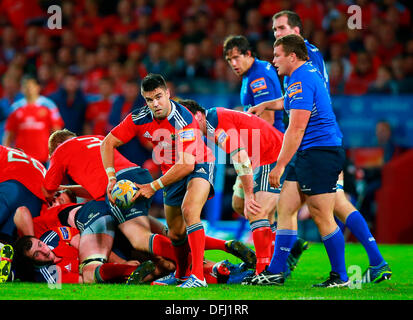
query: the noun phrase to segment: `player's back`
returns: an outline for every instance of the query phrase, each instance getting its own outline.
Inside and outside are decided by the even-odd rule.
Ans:
[[[252,160],[253,167],[272,163],[276,161],[281,148],[283,137],[283,133],[273,127],[266,121],[252,114],[224,108],[213,108],[208,110],[207,115],[208,122],[217,130],[221,129],[225,131],[227,135],[231,136],[232,134],[239,137],[239,141],[232,141],[233,144],[241,143],[241,147],[245,147]],[[229,145],[227,148],[231,148]]]
[[[42,191],[42,187],[44,183],[44,177],[46,173],[46,169],[39,161],[20,150],[0,145],[0,183],[9,180],[16,180],[22,184],[35,195],[39,198],[45,201],[44,195]]]
[[[82,185],[90,194],[95,199],[100,199],[105,196],[106,188],[108,182],[104,167],[101,159],[100,146],[104,138],[103,136],[91,136],[81,136],[72,138],[59,145],[51,156],[49,169],[46,175],[46,189],[51,190],[55,190],[61,183],[65,174],[69,175],[76,183]],[[123,169],[138,166],[128,160],[115,150],[115,169],[117,172]]]

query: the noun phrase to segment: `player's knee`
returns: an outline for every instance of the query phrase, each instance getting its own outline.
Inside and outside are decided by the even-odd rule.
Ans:
[[[238,197],[233,197],[232,200],[232,207],[235,212],[241,215],[245,214],[244,213],[244,200]]]

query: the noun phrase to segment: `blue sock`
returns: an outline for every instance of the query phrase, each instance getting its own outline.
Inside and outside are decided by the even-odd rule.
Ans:
[[[335,231],[323,237],[322,236],[322,240],[326,249],[330,262],[332,270],[340,275],[341,280],[346,281],[348,280],[345,263],[345,242],[344,237],[338,226]]]
[[[297,230],[281,229],[283,230],[277,230],[275,241],[275,245],[274,254],[271,260],[270,264],[267,268],[268,271],[274,274],[286,271],[287,263],[287,259],[290,253],[292,247],[297,239]]]
[[[335,221],[339,227],[342,233],[344,233],[346,225],[339,219],[335,216],[334,217]]]
[[[346,221],[346,225],[349,229],[360,242],[364,247],[368,255],[369,261],[370,266],[377,266],[381,264],[384,260],[379,250],[376,242],[370,231],[366,222],[364,218],[359,211],[354,211],[347,217]]]

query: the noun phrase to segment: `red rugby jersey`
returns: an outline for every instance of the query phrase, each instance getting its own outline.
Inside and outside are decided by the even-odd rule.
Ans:
[[[212,108],[207,110],[206,116],[208,135],[213,134],[216,144],[228,153],[238,150],[240,148],[244,148],[247,152],[254,168],[264,165],[272,163],[276,161],[280,152],[284,135],[278,130],[264,120],[252,114],[244,112],[223,108]]]
[[[196,163],[213,162],[215,161],[212,151],[207,147],[202,138],[198,123],[194,118],[191,112],[183,106],[171,100],[172,109],[168,117],[162,120],[154,119],[151,111],[148,106],[133,111],[116,127],[111,132],[114,136],[123,142],[126,143],[134,137],[143,138],[150,142],[154,145],[153,154],[153,158],[156,163],[161,165],[162,174],[165,174],[176,162],[178,152],[186,152],[195,156]]]
[[[46,202],[44,195],[42,191],[42,187],[44,184],[44,177],[46,173],[46,169],[39,161],[19,150],[13,148],[2,146],[0,144],[0,183],[9,180],[15,180],[21,183],[36,196],[40,199]]]
[[[42,208],[40,215],[37,217],[33,218],[34,235],[38,238],[47,231],[58,227],[63,226],[59,218],[59,212],[67,208],[72,207],[74,208],[83,205],[78,203],[67,203],[69,204],[64,204],[51,207],[46,207]]]
[[[55,191],[61,183],[66,175],[70,176],[76,183],[83,186],[95,200],[101,200],[105,197],[108,180],[107,175],[103,166],[100,150],[100,146],[104,138],[103,136],[81,136],[72,138],[59,145],[53,153],[50,159],[50,165],[45,178],[45,188],[49,191]],[[118,171],[123,169],[137,166],[115,150],[115,170]]]
[[[59,114],[46,106],[30,104],[17,109],[11,113],[6,122],[5,129],[14,133],[15,135],[15,147],[22,149],[26,153],[34,157],[44,163],[48,160],[48,142],[49,136],[53,129],[59,128],[63,127],[63,121]]]
[[[60,270],[61,279],[58,279],[54,269],[49,266],[44,266],[37,269],[36,276],[36,280],[40,282],[57,283],[61,280],[61,283],[79,283],[79,253],[78,249],[70,245],[72,238],[80,232],[77,229],[69,227],[59,226],[61,227],[55,227],[41,235],[39,239],[51,248],[51,249],[60,260],[55,264]]]

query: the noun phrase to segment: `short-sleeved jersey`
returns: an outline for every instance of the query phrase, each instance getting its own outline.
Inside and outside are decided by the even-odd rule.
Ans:
[[[0,145],[0,183],[9,180],[16,180],[22,184],[37,197],[45,202],[46,202],[42,189],[44,182],[44,177],[46,173],[46,169],[39,161],[19,150],[13,148],[5,147]]]
[[[306,62],[292,73],[287,84],[287,89],[285,93],[284,108],[289,116],[291,109],[302,109],[310,111],[311,113],[301,144],[298,150],[303,150],[310,147],[331,146],[341,146],[342,140],[337,128],[338,128],[335,115],[332,108],[330,96],[328,92],[326,84],[319,71],[311,63]]]
[[[310,63],[318,69],[323,78],[326,83],[329,95],[330,94],[329,77],[327,71],[322,54],[317,47],[311,44],[306,40],[304,40],[305,43],[307,48],[309,60],[307,61]],[[289,80],[289,76],[285,76],[284,79],[283,85],[285,90],[287,89],[287,84]],[[342,137],[343,137],[342,133],[337,123],[336,129],[338,134]]]
[[[62,226],[49,230],[42,235],[39,239],[45,243],[61,260],[57,264],[44,266],[35,269],[35,278],[36,282],[46,282],[50,284],[58,283],[59,280],[63,283],[79,283],[79,254],[78,249],[70,245],[72,238],[80,232],[76,229]],[[57,268],[60,268],[61,279],[58,278]]]
[[[171,111],[167,118],[160,120],[155,119],[151,111],[147,105],[131,112],[120,124],[111,131],[114,136],[123,142],[126,143],[134,137],[143,137],[154,145],[153,152],[153,158],[157,164],[160,164],[163,175],[175,164],[178,152],[184,152],[189,153],[195,156],[196,163],[213,162],[215,161],[212,151],[207,147],[202,138],[198,123],[194,118],[191,112],[183,106],[171,100]]]
[[[59,145],[53,153],[50,159],[50,165],[45,178],[45,188],[50,191],[55,191],[62,182],[66,175],[70,176],[76,183],[83,186],[95,200],[100,200],[105,197],[108,180],[107,175],[103,166],[100,150],[100,146],[104,138],[103,136],[91,136],[81,136],[72,138]],[[116,149],[115,152],[115,170],[118,171],[127,168],[138,166],[131,162],[120,154]]]
[[[240,94],[241,103],[244,107],[244,111],[247,111],[251,106],[255,106],[263,102],[275,100],[279,99],[283,97],[280,84],[276,70],[269,62],[260,60],[255,58],[254,62],[250,68],[242,78],[242,84]],[[283,133],[285,129],[283,121],[283,111],[275,111],[274,127]]]
[[[283,133],[279,131],[262,119],[252,114],[223,108],[211,108],[206,111],[206,116],[208,136],[212,135],[217,145],[229,154],[240,149],[246,150],[252,162],[253,168],[264,165],[274,163],[277,159],[282,145]]]
[[[63,127],[63,121],[58,113],[56,113],[44,105],[29,104],[22,107],[18,108],[10,114],[6,122],[5,129],[7,131],[13,132],[15,136],[15,147],[22,149],[26,153],[34,157],[44,163],[48,160],[48,139],[50,134],[54,128],[59,128]]]

